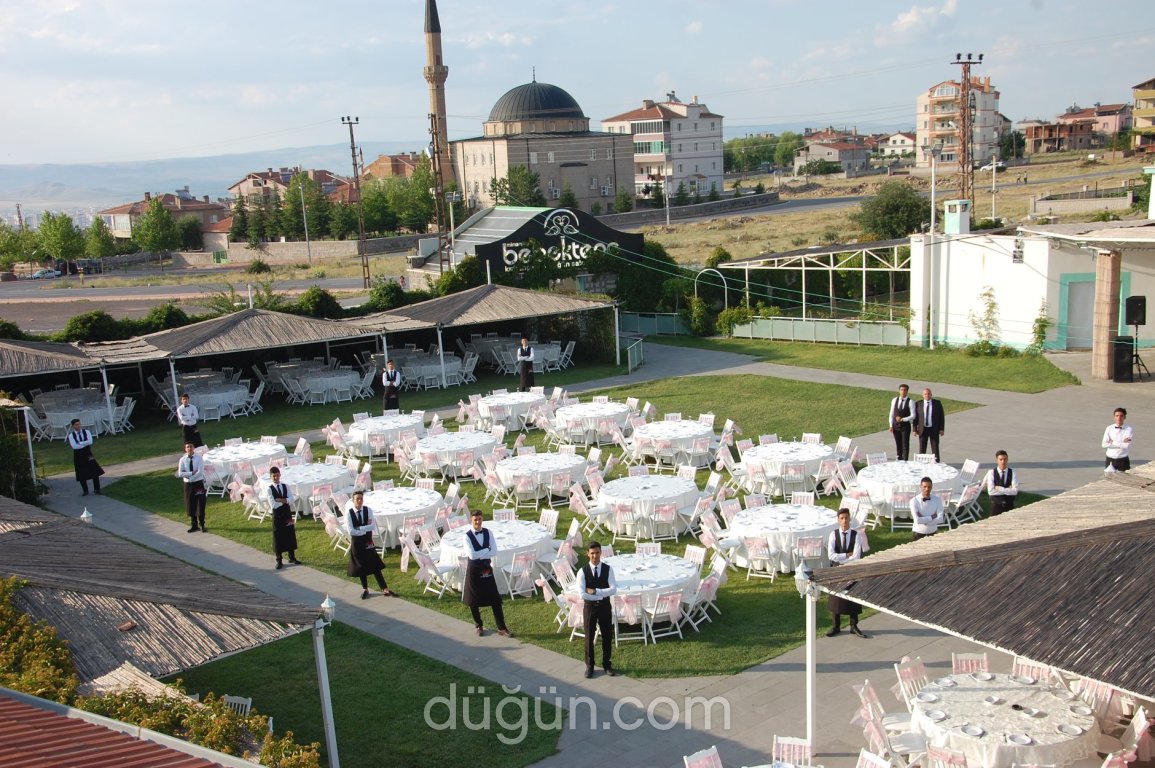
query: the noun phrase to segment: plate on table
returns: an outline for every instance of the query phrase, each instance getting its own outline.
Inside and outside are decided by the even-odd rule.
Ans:
[[[933,722],[939,722],[946,719],[947,715],[944,711],[935,709],[925,711],[925,716]]]
[[[968,724],[963,726],[959,729],[965,734],[972,737],[980,737],[984,735],[985,731],[977,725]]]
[[[1024,707],[1020,710],[1020,714],[1025,717],[1036,717],[1042,714],[1040,710],[1036,708],[1032,707]]]
[[[1016,676],[1012,678],[1016,682],[1023,685],[1032,685],[1036,682],[1035,678],[1027,676]]]
[[[956,685],[956,682],[950,677],[944,677],[938,679],[934,681],[936,685],[943,687],[952,687]]]
[[[1064,723],[1057,726],[1057,731],[1062,734],[1073,737],[1081,735],[1083,733],[1083,729],[1078,726],[1071,724]]]
[[[989,705],[997,705],[1002,703],[1003,699],[996,695],[990,695],[985,697],[983,701]]]
[[[1032,744],[1033,742],[1032,738],[1025,734],[1012,734],[1007,736],[1007,740],[1011,743],[1017,745],[1024,746]]]
[[[986,672],[976,672],[971,674],[972,678],[978,681],[985,682],[993,680],[994,678],[993,674]]]
[[[924,703],[931,703],[936,702],[940,699],[938,695],[927,691],[921,691],[916,696],[917,700]]]
[[[1070,706],[1070,711],[1078,715],[1086,716],[1090,716],[1092,713],[1091,707],[1081,704],[1075,704]]]

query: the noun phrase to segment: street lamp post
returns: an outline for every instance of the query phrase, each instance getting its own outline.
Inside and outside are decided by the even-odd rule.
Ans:
[[[929,255],[928,259],[929,269],[928,317],[929,335],[929,345],[931,349],[935,349],[935,329],[933,311],[934,298],[936,291],[934,280],[935,251],[934,240],[937,223],[937,203],[936,196],[937,174],[937,160],[941,153],[943,146],[941,141],[922,147],[924,154],[929,154],[931,162],[931,216],[930,231],[928,235]]]
[[[335,602],[327,595],[321,605],[322,617],[315,620],[312,630],[318,679],[320,690],[323,725],[325,733],[327,755],[329,768],[340,768],[328,674],[324,642],[324,628],[331,624],[335,614]]]
[[[815,747],[814,737],[816,714],[816,607],[819,595],[818,586],[811,579],[812,571],[804,565],[800,565],[795,571],[795,585],[805,604],[806,660],[805,676],[806,680],[806,739],[813,755]]]

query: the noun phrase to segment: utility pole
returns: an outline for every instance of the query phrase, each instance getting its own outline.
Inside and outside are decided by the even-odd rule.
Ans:
[[[370,288],[370,274],[366,243],[361,190],[361,165],[355,140],[354,131],[354,126],[359,124],[359,117],[343,116],[341,120],[342,124],[347,125],[349,129],[353,176],[353,193],[356,198],[358,225],[358,253],[362,268],[363,286],[366,290]]]
[[[960,198],[971,200],[973,195],[973,164],[971,146],[973,141],[974,121],[972,97],[970,89],[971,83],[971,65],[981,64],[984,56],[981,52],[976,61],[971,53],[967,53],[965,60],[962,53],[956,53],[956,59],[952,63],[960,66],[962,71],[958,106],[959,116],[959,128]]]
[[[310,237],[309,239],[307,212],[305,200],[304,175],[302,175],[299,186],[301,201],[301,205],[303,220],[304,235],[306,244],[308,263],[312,265]],[[299,166],[298,169],[299,173],[304,174]]]
[[[434,113],[430,113],[431,157],[434,185],[429,191],[434,200],[435,212],[435,225],[438,235],[438,244],[439,270],[442,275],[452,268],[452,248],[446,228],[447,222],[445,193],[443,175],[442,155],[445,149],[441,144],[441,135],[439,129],[439,117]]]

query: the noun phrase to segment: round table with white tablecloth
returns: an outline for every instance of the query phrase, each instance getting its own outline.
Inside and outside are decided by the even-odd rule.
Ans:
[[[431,386],[438,387],[442,386],[442,369],[440,359],[436,356],[426,356],[419,359],[415,359],[401,364],[401,371],[405,381],[410,385],[414,386],[420,383]],[[450,374],[460,374],[462,367],[462,360],[452,355],[447,354],[444,360],[445,384],[449,383]]]
[[[266,364],[267,375],[272,378],[286,377],[295,378],[301,375],[312,372],[321,372],[329,369],[325,363],[320,361],[306,360]]]
[[[336,369],[319,371],[305,372],[294,377],[300,386],[306,391],[311,392],[324,393],[325,401],[328,402],[336,399],[336,390],[351,389],[359,382],[361,377],[355,372],[351,370]]]
[[[993,673],[953,674],[934,681],[920,691],[913,700],[912,725],[931,745],[948,747],[965,755],[969,765],[990,768],[1010,768],[1011,764],[1064,765],[1095,755],[1100,728],[1086,703],[1063,688],[1053,688],[1044,681]]]
[[[773,549],[779,553],[779,571],[784,573],[793,571],[798,566],[793,552],[799,538],[818,537],[825,543],[827,537],[837,524],[837,511],[824,507],[807,505],[772,504],[738,511],[725,531],[726,538],[742,540],[746,537],[765,538]],[[745,567],[746,562],[744,545],[735,548],[735,564]]]
[[[423,515],[427,524],[434,521],[437,510],[443,501],[442,495],[433,490],[410,487],[397,487],[376,491],[368,491],[364,493],[364,502],[373,512],[381,534],[382,546],[389,547],[399,546],[399,537],[398,532],[408,517]]]
[[[440,465],[445,466],[456,463],[456,457],[463,452],[473,452],[475,461],[485,454],[489,452],[497,445],[497,441],[491,434],[484,432],[446,432],[438,435],[428,435],[418,441],[416,451],[419,458],[428,453],[436,454]]]
[[[778,442],[749,448],[742,453],[742,461],[745,466],[757,465],[762,467],[768,478],[780,477],[782,464],[805,464],[807,476],[812,476],[817,472],[823,460],[833,456],[833,448],[827,445],[798,442]]]
[[[68,423],[74,418],[79,418],[85,426],[98,435],[104,431],[105,421],[109,418],[108,402],[104,393],[100,390],[84,388],[74,388],[44,392],[34,398],[33,407],[53,425],[53,431],[59,436],[68,430]]]
[[[200,413],[202,419],[206,418],[206,409],[214,408],[219,410],[220,416],[228,415],[236,410],[240,410],[248,398],[249,393],[248,388],[240,384],[222,383],[202,383],[184,388],[184,392],[188,394],[191,404],[195,405]]]
[[[934,490],[957,490],[959,470],[947,464],[904,461],[891,461],[866,467],[857,473],[857,485],[869,491],[872,503],[882,516],[889,517],[893,514],[890,501],[892,492],[899,487],[909,487],[917,490],[922,477],[929,477],[932,481]]]
[[[508,392],[510,393],[491,395],[480,398],[477,404],[479,414],[486,419],[492,418],[491,409],[495,406],[501,406],[505,408],[507,416],[505,420],[506,426],[520,427],[524,417],[533,407],[543,405],[546,400],[544,395],[531,392]]]
[[[362,456],[381,455],[387,452],[390,445],[399,440],[401,433],[409,431],[415,431],[419,438],[425,436],[424,417],[408,414],[396,414],[394,415],[370,417],[354,423],[347,428],[346,442],[357,455]],[[386,449],[381,451],[374,448],[374,442]]]
[[[354,479],[353,473],[345,465],[315,463],[282,467],[281,472],[281,482],[288,485],[294,497],[293,509],[297,511],[309,513],[308,500],[317,486],[331,485],[333,491],[352,486]],[[262,498],[266,498],[271,481],[266,473],[259,478],[258,494]]]
[[[534,477],[536,485],[549,487],[553,473],[566,473],[570,479],[570,483],[583,481],[585,470],[589,465],[586,458],[575,454],[539,453],[530,455],[509,457],[498,462],[496,466],[497,474],[505,487],[512,487],[517,476],[528,475]]]
[[[694,440],[714,436],[712,427],[694,420],[652,422],[636,427],[633,432],[634,443],[648,443],[653,447],[649,450],[641,450],[642,455],[653,455],[655,450],[660,452],[662,443],[669,443],[669,447],[673,452],[688,454],[692,451]],[[698,465],[710,462],[709,450],[696,459]]]
[[[639,595],[647,608],[653,609],[659,594],[675,591],[682,591],[684,600],[692,597],[697,588],[700,576],[700,567],[694,563],[681,557],[663,554],[655,555],[621,554],[603,559],[611,568],[615,578],[618,594]],[[577,580],[568,590],[577,593]]]
[[[177,384],[178,390],[197,385],[202,384],[225,383],[225,374],[220,371],[197,371],[199,372],[177,373]],[[167,377],[162,383],[166,391],[171,390],[172,386],[172,381],[171,377]]]
[[[655,475],[644,476],[621,478],[605,483],[598,494],[596,502],[598,511],[606,513],[613,520],[613,504],[629,504],[636,515],[651,518],[656,504],[674,503],[680,512],[684,512],[694,506],[702,494],[693,480]]]
[[[582,429],[587,433],[598,433],[601,422],[609,420],[622,429],[627,424],[631,414],[631,408],[624,403],[612,402],[591,402],[565,406],[557,409],[553,421],[560,431],[569,434],[568,427],[576,422],[581,424]]]
[[[272,444],[257,442],[247,442],[239,445],[218,446],[207,451],[202,457],[206,466],[212,466],[223,477],[234,475],[242,469],[243,465],[248,464],[262,470],[274,459],[286,457],[286,447],[278,443]]]
[[[511,565],[516,554],[527,551],[533,552],[536,559],[548,556],[554,552],[553,532],[535,521],[524,520],[502,521],[485,521],[484,527],[489,530],[497,545],[497,554],[490,560],[495,570]],[[464,526],[445,533],[441,538],[439,562],[444,565],[458,566],[458,557],[468,556],[468,543],[465,537],[466,533],[472,530],[471,526]],[[505,583],[503,578],[499,585]]]

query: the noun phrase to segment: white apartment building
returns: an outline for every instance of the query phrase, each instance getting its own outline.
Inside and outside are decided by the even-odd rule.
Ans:
[[[957,171],[961,149],[959,122],[962,87],[958,80],[950,80],[939,83],[918,96],[916,108],[916,136],[915,147],[917,167],[930,167],[930,155],[922,150],[941,141],[942,151],[938,159],[939,167],[946,171]],[[997,151],[1001,118],[999,114],[999,92],[991,86],[990,78],[971,77],[970,90],[972,105],[971,160],[981,165],[991,160]]]
[[[641,108],[601,120],[603,131],[613,134],[632,134],[634,146],[634,187],[640,196],[644,187],[664,178],[668,194],[674,195],[681,183],[689,194],[708,195],[712,188],[721,194],[723,187],[723,116],[711,112],[705,104],[699,103],[696,96],[688,103],[681,102],[672,90],[663,103],[644,99]]]

